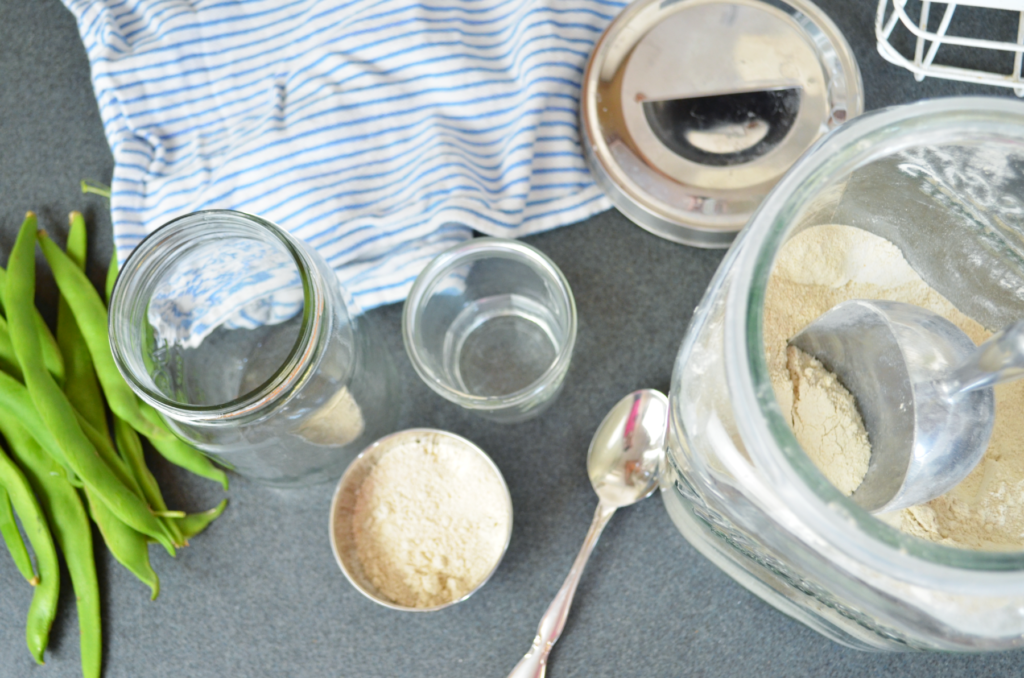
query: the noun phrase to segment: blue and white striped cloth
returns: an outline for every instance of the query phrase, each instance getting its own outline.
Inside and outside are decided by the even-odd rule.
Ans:
[[[122,261],[145,235],[180,214],[208,208],[235,208],[270,219],[317,248],[338,273],[340,281],[365,309],[403,299],[417,274],[436,253],[471,236],[471,228],[496,236],[519,237],[583,219],[611,205],[592,181],[582,157],[577,120],[579,85],[593,43],[625,2],[599,0],[63,0],[76,17],[91,64],[94,89],[115,162],[111,204],[116,249]]]

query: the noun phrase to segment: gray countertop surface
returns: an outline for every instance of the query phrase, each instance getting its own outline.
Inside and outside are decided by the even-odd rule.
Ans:
[[[610,406],[626,393],[640,387],[668,388],[674,358],[692,313],[723,254],[659,241],[612,210],[581,223],[527,239],[561,266],[575,294],[579,315],[578,341],[564,391],[554,406],[535,421],[505,427],[476,419],[433,394],[416,377],[400,343],[400,305],[373,310],[399,367],[404,395],[399,427],[432,426],[467,436],[488,452],[502,471],[512,492],[516,520],[508,553],[491,581],[469,601],[430,615],[399,613],[377,606],[355,591],[340,573],[328,545],[327,520],[333,484],[291,492],[270,490],[233,476],[227,513],[173,560],[156,547],[150,552],[163,586],[157,601],[100,546],[97,553],[103,604],[104,676],[233,676],[504,676],[528,648],[538,621],[563,580],[587,530],[596,499],[585,474],[585,455],[592,433]],[[766,605],[705,560],[674,529],[659,498],[616,514],[591,557],[563,635],[551,656],[550,676],[759,676],[1021,676],[1024,656],[1018,652],[985,655],[865,654],[834,644]],[[4,263],[25,210],[36,210],[43,226],[62,239],[69,209],[83,210],[91,227],[89,275],[100,283],[112,247],[106,201],[78,192],[81,178],[108,182],[113,168],[90,83],[88,63],[71,14],[56,0],[0,0],[0,263]],[[25,646],[23,624],[31,595],[8,556],[0,552],[0,677],[79,675],[77,619],[67,576],[45,666],[36,667]],[[910,74],[883,61],[874,50],[874,1],[820,0],[853,47],[862,70],[868,110],[934,96],[974,93],[1013,96],[1009,91],[935,80],[917,83]],[[193,510],[212,507],[223,495],[218,487],[151,460],[171,505]],[[46,272],[40,274],[38,303],[52,315],[57,297]],[[1002,30],[995,15],[981,14],[975,20]]]

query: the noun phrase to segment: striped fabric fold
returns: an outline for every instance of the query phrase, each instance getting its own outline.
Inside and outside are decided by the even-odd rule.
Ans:
[[[76,18],[91,64],[93,85],[114,160],[111,206],[116,251],[122,262],[143,237],[174,217],[201,209],[234,208],[268,218],[317,248],[336,271],[343,285],[364,309],[404,299],[416,275],[434,255],[479,231],[493,236],[518,237],[578,221],[611,206],[592,180],[581,153],[577,117],[580,82],[592,45],[625,2],[604,0],[66,0]]]

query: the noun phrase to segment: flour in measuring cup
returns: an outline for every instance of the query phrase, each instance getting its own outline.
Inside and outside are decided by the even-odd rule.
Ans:
[[[353,514],[353,531],[357,556],[367,578],[387,598],[405,607],[430,608],[461,599],[482,583],[502,556],[511,520],[504,487],[499,475],[474,451],[435,433],[417,433],[391,439],[392,448],[378,461],[358,491]]]
[[[771,380],[780,406],[804,449],[826,477],[841,490],[851,494],[866,470],[866,451],[856,432],[864,429],[855,410],[845,407],[840,385],[829,381],[830,375],[822,368],[818,371],[810,361],[788,351],[788,340],[812,321],[837,304],[855,298],[891,300],[915,304],[945,316],[979,345],[992,334],[960,311],[921,279],[891,242],[860,229],[838,224],[811,227],[789,240],[781,249],[769,281],[764,310],[764,339]],[[892,525],[915,536],[957,547],[991,550],[1012,550],[1024,548],[1024,413],[1024,381],[996,386],[996,417],[989,447],[980,465],[957,487],[933,501],[881,517]]]

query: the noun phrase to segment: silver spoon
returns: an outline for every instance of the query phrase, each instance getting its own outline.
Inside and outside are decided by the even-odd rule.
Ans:
[[[658,391],[647,389],[633,392],[618,402],[605,417],[592,439],[587,458],[588,475],[599,498],[593,521],[567,578],[542,618],[531,648],[511,672],[508,678],[541,678],[545,675],[548,655],[563,630],[578,582],[588,559],[603,529],[617,508],[631,505],[650,495],[657,486],[663,458],[668,415],[668,399]]]
[[[1024,320],[1009,325],[978,347],[953,323],[921,307],[898,302],[855,300],[838,304],[795,336],[789,343],[818,359],[855,396],[872,448],[867,474],[851,498],[867,511],[884,512],[916,505],[940,496],[964,479],[985,455],[994,420],[994,384],[1024,377]]]

